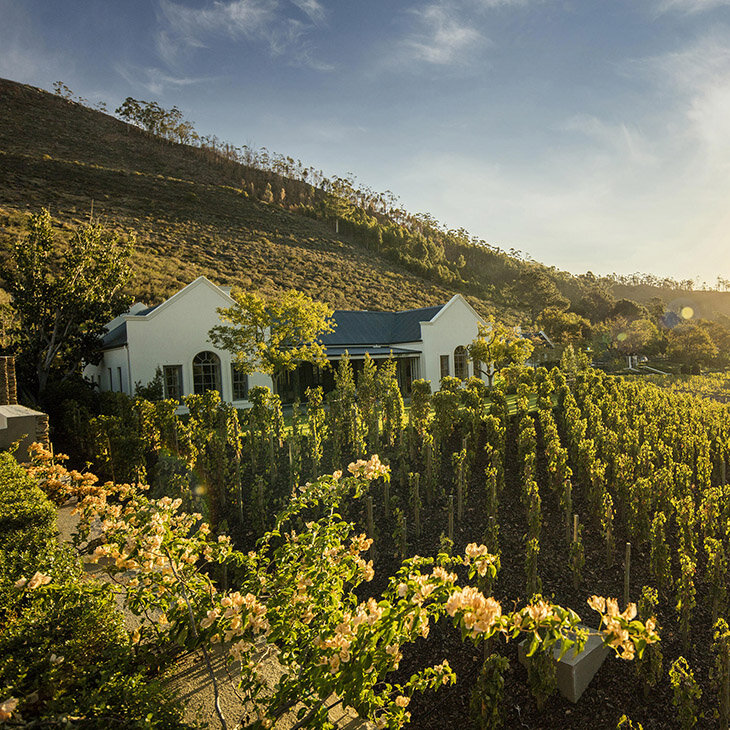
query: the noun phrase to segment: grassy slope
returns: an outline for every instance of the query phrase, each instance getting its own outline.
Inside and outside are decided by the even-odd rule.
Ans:
[[[382,309],[426,306],[447,301],[453,292],[395,267],[392,263],[335,235],[325,224],[247,198],[236,185],[234,165],[218,165],[198,149],[160,141],[109,116],[28,86],[0,80],[0,255],[6,255],[8,244],[22,232],[26,213],[47,205],[64,230],[87,218],[93,202],[94,215],[121,229],[137,231],[135,296],[150,303],[158,302],[202,273],[218,283],[235,284],[267,293],[293,287],[339,307]],[[484,312],[490,310],[489,303],[472,298],[472,303]]]
[[[61,228],[67,230],[88,216],[91,209],[110,224],[137,233],[135,297],[151,304],[160,301],[202,273],[220,284],[235,284],[268,294],[293,287],[340,308],[391,309],[424,306],[447,301],[453,293],[440,284],[418,276],[341,235],[336,236],[329,225],[249,198],[241,189],[244,168],[234,163],[222,162],[202,150],[157,139],[110,116],[35,88],[0,79],[0,258],[6,255],[8,246],[22,231],[27,212],[50,207]],[[658,295],[667,303],[691,304],[700,315],[730,314],[730,294],[714,292],[683,293],[646,287],[614,286],[614,295],[644,301]],[[468,289],[463,292],[481,313],[498,312],[502,319],[517,321],[521,315],[477,296],[470,296]],[[581,296],[576,278],[561,274],[562,290],[572,298]],[[492,266],[480,260],[488,253],[474,248],[475,264],[489,276]],[[516,276],[521,263],[514,261]]]

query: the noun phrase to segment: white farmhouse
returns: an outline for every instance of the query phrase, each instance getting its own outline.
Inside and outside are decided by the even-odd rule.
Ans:
[[[104,391],[121,391],[132,395],[137,384],[146,384],[154,379],[158,369],[162,372],[165,397],[175,398],[212,389],[218,390],[224,400],[245,407],[249,387],[260,385],[275,388],[270,376],[259,373],[247,376],[235,370],[231,354],[212,345],[208,337],[209,329],[222,323],[216,309],[234,304],[227,287],[218,287],[202,275],[161,304],[150,308],[138,303],[107,325],[107,333],[102,342],[102,359],[98,365],[87,367],[84,375]],[[400,312],[334,311],[335,331],[321,337],[331,363],[335,363],[347,352],[356,371],[361,368],[366,354],[377,360],[396,358],[399,382],[405,394],[409,394],[411,382],[419,378],[430,380],[435,390],[442,376],[451,375],[464,379],[474,374],[474,365],[467,357],[466,346],[477,336],[478,328],[484,321],[460,294],[456,294],[447,304]],[[332,372],[305,364],[276,384],[284,403],[303,398],[307,386],[322,385],[326,391],[334,385]]]

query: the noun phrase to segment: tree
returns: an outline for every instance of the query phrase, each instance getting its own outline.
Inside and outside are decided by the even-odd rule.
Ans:
[[[532,266],[520,275],[514,297],[529,314],[531,323],[535,323],[539,313],[546,307],[556,307],[561,310],[567,309],[570,303],[568,299],[561,294],[552,278],[542,269]]]
[[[235,302],[233,306],[217,310],[222,320],[231,324],[214,326],[209,333],[210,340],[215,346],[233,353],[238,368],[245,373],[262,372],[276,377],[288,371],[293,371],[303,361],[325,367],[328,363],[325,349],[319,341],[320,335],[334,330],[333,311],[328,305],[314,300],[302,293],[295,290],[288,291],[276,299],[267,300],[256,294],[234,289],[231,294]]]
[[[524,363],[530,356],[534,348],[531,342],[520,335],[516,330],[494,320],[490,318],[488,324],[479,326],[478,337],[467,347],[469,355],[472,360],[487,364],[488,368],[486,373],[491,387],[495,373],[509,365],[515,364],[519,365]]]
[[[625,355],[635,355],[653,351],[658,343],[659,337],[659,332],[656,326],[649,318],[641,318],[631,322],[616,335],[617,345],[617,349]]]
[[[156,102],[149,102],[128,97],[124,101],[115,111],[120,118],[143,129],[152,134],[182,143],[187,143],[197,138],[193,123],[185,120],[180,110],[174,106],[169,110],[164,109]]]
[[[594,346],[599,350],[603,349],[615,355],[621,355],[630,356],[642,354],[655,354],[659,351],[661,343],[661,336],[655,324],[649,319],[638,319],[630,321],[623,317],[618,317],[594,326],[593,333]]]
[[[55,240],[51,216],[48,210],[29,216],[27,235],[17,240],[13,247],[10,259],[3,273],[15,313],[12,336],[17,351],[21,383],[35,398],[41,398],[50,379],[65,380],[79,371],[83,361],[93,360],[106,323],[127,309],[129,302],[125,287],[131,277],[130,259],[134,243],[133,236],[124,238],[100,224],[92,222],[78,226],[67,245]]]
[[[650,314],[646,307],[632,300],[624,298],[617,301],[613,307],[610,317],[615,318],[622,317],[631,321],[638,319],[645,319],[650,317]]]
[[[687,324],[676,327],[668,333],[668,341],[667,356],[671,359],[691,367],[696,366],[707,365],[718,353],[718,349],[706,329],[694,324]]]
[[[727,320],[726,323],[703,319],[696,320],[696,325],[702,328],[708,335],[716,347],[718,352],[712,364],[721,367],[725,367],[730,361],[730,330],[727,325]]]
[[[589,319],[592,324],[608,319],[615,304],[615,298],[602,286],[594,285],[586,291],[578,302],[573,308],[576,313]]]
[[[590,321],[574,312],[566,312],[556,307],[547,307],[539,314],[538,323],[554,342],[565,344],[578,343],[585,341],[590,336],[591,328]]]

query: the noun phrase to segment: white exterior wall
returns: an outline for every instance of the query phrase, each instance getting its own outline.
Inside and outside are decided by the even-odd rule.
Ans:
[[[145,385],[154,379],[158,367],[182,365],[183,395],[193,394],[193,359],[199,352],[212,351],[220,357],[222,397],[224,401],[232,402],[231,353],[215,348],[208,339],[210,328],[222,323],[215,309],[234,304],[228,293],[204,278],[200,277],[147,315],[127,314],[115,320],[115,324],[126,320],[128,345],[105,351],[100,366],[86,368],[85,375],[99,384],[102,391],[119,391],[119,376],[121,371],[124,392],[132,396],[136,382]],[[478,335],[478,325],[486,323],[460,295],[455,295],[431,321],[421,323],[421,342],[399,343],[393,346],[421,351],[416,377],[431,381],[432,390],[438,390],[440,381],[440,355],[449,355],[449,375],[454,375],[454,350],[459,346],[467,347]],[[248,375],[248,387],[263,386],[273,390],[272,377],[259,373]],[[473,363],[467,362],[467,375],[474,375]],[[236,406],[249,406],[249,401],[237,401]],[[136,305],[131,312],[139,311],[142,306]],[[109,381],[109,367],[112,375],[111,388]]]
[[[421,323],[422,343],[419,343],[422,351],[421,362],[421,377],[431,381],[432,391],[438,390],[440,381],[440,355],[449,355],[449,375],[454,376],[454,351],[459,346],[467,347],[478,335],[478,325],[486,323],[461,296],[455,295],[437,314],[431,321]],[[474,375],[473,364],[469,359],[467,366],[467,375]]]
[[[95,382],[100,383],[100,389],[103,391],[123,392],[129,395],[133,393],[133,383],[130,384],[128,361],[126,348],[122,347],[105,351],[101,363],[95,368],[95,372],[90,373],[88,368],[84,373],[87,377],[96,375]],[[120,373],[121,375],[121,388],[120,385]]]
[[[106,368],[122,365],[127,373],[126,353],[129,352],[128,389],[124,391],[133,395],[135,383],[145,385],[154,379],[158,367],[162,368],[166,365],[182,365],[183,395],[193,394],[193,359],[199,352],[212,351],[220,358],[222,397],[225,401],[232,402],[231,353],[215,348],[208,339],[208,332],[214,326],[222,323],[216,311],[218,307],[231,306],[234,302],[227,294],[207,280],[201,277],[190,284],[147,315],[124,315],[127,329],[127,346],[105,351],[100,368],[102,390],[109,390]],[[272,379],[267,375],[256,373],[248,376],[249,388],[259,385],[272,388]],[[248,401],[237,401],[237,405],[248,405]]]

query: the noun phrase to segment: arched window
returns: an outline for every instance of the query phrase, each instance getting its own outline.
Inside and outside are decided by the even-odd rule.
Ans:
[[[454,373],[457,378],[464,380],[468,377],[468,362],[466,350],[464,346],[458,346],[454,351]]]
[[[209,390],[214,390],[221,391],[221,365],[219,357],[215,353],[208,351],[204,351],[197,354],[193,360],[193,389],[195,394],[202,394]]]

